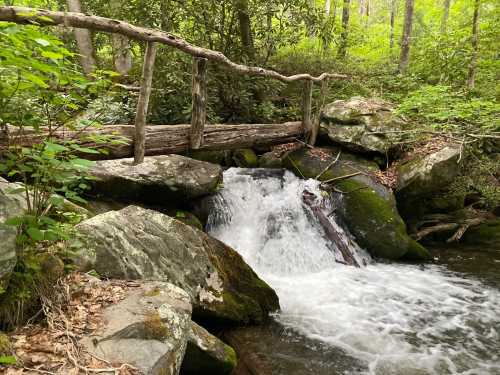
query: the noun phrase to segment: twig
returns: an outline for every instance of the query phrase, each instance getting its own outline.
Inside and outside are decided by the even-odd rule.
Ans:
[[[295,138],[295,140],[307,147],[311,149],[314,149],[314,146],[312,146],[301,140],[297,138]]]
[[[349,178],[362,174],[362,172],[357,172],[355,173],[354,173],[337,177],[327,180],[322,182],[322,184],[325,184],[341,180]]]
[[[315,178],[317,180],[329,169],[339,160],[341,154],[341,150],[340,150],[337,155],[337,156],[332,162],[328,164],[328,166],[321,171]]]
[[[298,166],[295,163],[287,154],[287,158],[289,159],[293,166],[299,173],[304,180],[305,178],[305,177]]]

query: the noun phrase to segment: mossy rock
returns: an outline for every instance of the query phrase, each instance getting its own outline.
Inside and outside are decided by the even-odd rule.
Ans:
[[[237,167],[244,168],[254,168],[258,167],[259,163],[258,158],[254,151],[248,148],[243,149],[238,149],[233,152],[233,159]]]
[[[208,162],[214,164],[225,165],[226,158],[229,151],[223,150],[190,150],[185,156],[196,160]]]
[[[195,228],[203,231],[204,227],[200,220],[192,213],[188,211],[180,210],[176,210],[174,215],[170,215],[176,218],[178,220],[186,224]]]
[[[262,168],[282,168],[282,164],[283,164],[282,160],[283,159],[278,156],[274,155],[276,154],[272,152],[267,152],[259,157],[259,167]]]
[[[430,252],[418,242],[413,240],[410,240],[408,244],[408,250],[404,256],[404,259],[412,261],[427,260],[433,259],[432,258],[432,256]]]
[[[185,375],[196,375],[200,374],[211,375],[229,375],[236,368],[237,362],[237,355],[233,348],[226,344],[199,325],[191,321],[191,329],[185,354],[182,366],[181,373]]]
[[[335,185],[335,189],[345,194],[333,193],[332,197],[337,207],[336,212],[356,239],[359,245],[363,247],[376,257],[391,259],[400,259],[411,249],[416,250],[416,246],[407,233],[406,225],[397,211],[395,199],[391,191],[370,176],[370,172],[374,172],[379,170],[375,163],[351,154],[343,152],[336,163],[325,170],[338,155],[338,150],[333,148],[324,148],[315,150],[301,149],[288,154],[284,161],[284,165],[299,176],[307,178],[314,178],[322,173],[320,180],[325,181],[361,171],[362,174],[346,179],[338,181]],[[429,259],[423,251],[414,251],[415,258],[421,255],[420,259]]]
[[[500,250],[500,219],[494,219],[496,220],[491,220],[477,226],[469,228],[465,233],[461,241],[468,244],[474,245],[491,246],[497,250]]]

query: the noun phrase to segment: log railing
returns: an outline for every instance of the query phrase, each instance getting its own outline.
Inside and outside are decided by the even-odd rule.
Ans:
[[[147,45],[144,61],[139,98],[135,122],[134,153],[135,163],[141,163],[144,158],[146,147],[146,127],[148,106],[152,83],[152,79],[156,49],[155,43],[164,44],[178,49],[194,57],[192,86],[192,118],[189,133],[189,146],[193,149],[201,148],[204,142],[206,117],[206,82],[207,60],[214,61],[239,74],[267,77],[287,83],[304,80],[302,109],[303,113],[302,124],[302,132],[305,136],[307,142],[314,143],[316,137],[312,121],[312,99],[313,83],[322,82],[330,78],[342,79],[347,77],[339,74],[324,73],[316,77],[306,74],[298,74],[290,76],[285,76],[275,71],[258,67],[250,66],[234,63],[222,53],[193,45],[181,38],[167,32],[135,26],[123,21],[73,12],[61,12],[21,7],[7,6],[0,6],[0,21],[6,21],[21,24],[33,24],[39,26],[50,26],[61,25],[67,27],[83,28],[98,31],[121,34],[130,39],[145,41]]]

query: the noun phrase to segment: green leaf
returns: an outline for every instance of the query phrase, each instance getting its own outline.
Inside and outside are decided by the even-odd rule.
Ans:
[[[41,55],[47,58],[54,59],[54,60],[58,60],[64,58],[64,55],[60,53],[48,51],[42,51]]]
[[[75,158],[77,159],[73,159],[69,162],[75,166],[89,168],[94,166],[95,164],[95,162],[90,160]]]
[[[49,46],[50,44],[50,42],[48,40],[40,38],[36,38],[38,39],[35,39],[35,42],[45,47]]]
[[[2,355],[1,357],[0,355],[0,364],[3,365],[14,365],[17,363],[17,359],[13,356],[6,356]]]
[[[58,153],[66,151],[68,149],[64,146],[60,145],[54,143],[46,142],[45,143],[45,150],[52,153]]]
[[[22,225],[24,221],[23,217],[12,217],[6,220],[5,220],[4,224],[10,226],[17,226],[15,227]]]
[[[43,232],[38,229],[34,227],[29,227],[26,231],[29,236],[35,241],[41,241],[44,239],[44,235]]]

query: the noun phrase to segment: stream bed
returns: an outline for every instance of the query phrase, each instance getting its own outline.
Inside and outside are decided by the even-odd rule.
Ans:
[[[332,374],[500,374],[500,249],[446,248],[434,249],[437,259],[436,263],[423,265],[373,262],[365,251],[359,248],[349,234],[341,231],[344,240],[365,267],[357,268],[337,263],[331,244],[324,237],[321,226],[313,220],[302,202],[302,193],[305,189],[321,196],[317,181],[299,179],[289,172],[277,170],[249,170],[232,168],[224,173],[224,188],[215,200],[217,212],[209,218],[209,230],[212,235],[236,249],[261,277],[275,289],[280,299],[281,310],[267,327],[242,329],[238,337],[264,361],[273,375]]]

